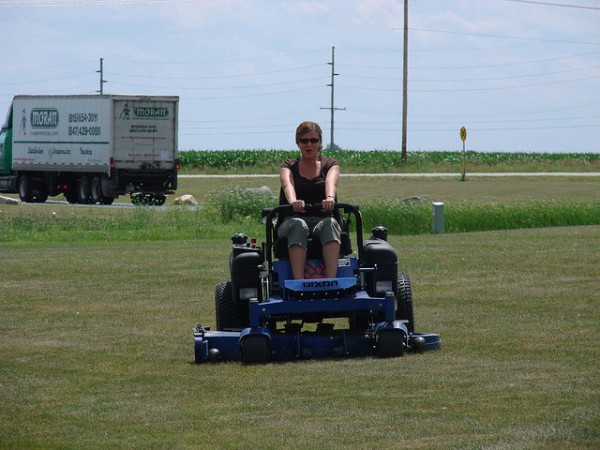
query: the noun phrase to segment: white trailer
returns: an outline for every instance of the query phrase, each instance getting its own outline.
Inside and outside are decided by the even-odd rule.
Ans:
[[[91,203],[110,204],[119,195],[130,194],[135,203],[163,204],[167,194],[173,194],[177,186],[177,171],[179,167],[177,156],[178,110],[178,96],[87,95],[67,96],[15,96],[0,135],[0,192],[15,192],[26,202],[43,202],[50,196],[63,194],[69,202],[86,204]]]

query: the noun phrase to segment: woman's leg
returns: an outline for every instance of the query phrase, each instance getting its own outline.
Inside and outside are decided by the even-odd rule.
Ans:
[[[337,221],[330,216],[319,221],[313,230],[314,234],[318,237],[322,244],[324,264],[325,264],[325,275],[329,278],[334,278],[337,274],[338,262],[341,240],[341,227]]]
[[[291,268],[294,279],[304,279],[305,271],[305,265],[307,252],[306,249],[299,245],[293,245],[288,248],[288,250]]]
[[[307,240],[309,232],[309,228],[304,220],[296,217],[290,217],[292,218],[285,219],[279,229],[278,234],[280,236],[285,236],[288,241],[288,251],[291,268],[294,279],[304,279],[304,268],[306,260],[307,250]]]
[[[335,278],[337,275],[339,253],[340,251],[340,243],[334,240],[327,243],[323,245],[323,256],[325,267],[325,276],[328,278]]]

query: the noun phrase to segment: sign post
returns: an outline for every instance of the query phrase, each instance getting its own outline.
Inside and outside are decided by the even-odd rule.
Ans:
[[[460,130],[460,137],[462,141],[463,144],[462,151],[461,170],[462,174],[461,181],[465,181],[466,173],[466,164],[465,147],[465,143],[467,136],[467,131],[465,127],[463,126]]]

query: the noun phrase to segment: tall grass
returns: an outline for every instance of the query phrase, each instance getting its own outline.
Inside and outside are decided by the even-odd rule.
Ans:
[[[210,214],[205,211],[195,211],[179,208],[165,210],[148,207],[139,207],[132,210],[113,211],[108,215],[100,215],[91,210],[88,216],[72,216],[66,212],[68,207],[56,208],[56,214],[44,215],[37,212],[26,212],[14,214],[10,216],[0,213],[0,242],[67,242],[154,241],[222,239],[229,237],[241,227],[260,228],[258,220],[249,220],[242,218],[238,221],[223,221],[215,214]]]
[[[204,210],[189,210],[185,208],[164,209],[149,207],[140,207],[130,210],[114,210],[100,214],[98,209],[90,209],[88,214],[76,216],[69,212],[69,207],[65,206],[50,214],[43,214],[33,211],[8,215],[0,210],[0,242],[25,241],[52,241],[56,242],[83,241],[151,241],[193,239],[228,239],[234,232],[243,231],[260,237],[264,235],[264,227],[261,222],[260,210],[277,204],[277,197],[238,187],[212,192]],[[475,204],[453,203],[445,205],[445,231],[449,233],[495,230],[600,224],[600,202],[535,201],[526,203],[502,204]],[[376,225],[385,225],[392,235],[414,235],[431,233],[432,212],[430,203],[408,202],[397,200],[376,200],[359,205],[362,213],[365,234]]]
[[[561,202],[533,202],[525,204],[501,204],[489,205],[457,204],[445,205],[444,209],[445,223],[445,231],[453,233],[462,232],[517,229],[563,226],[586,225],[600,224],[600,202],[591,203]],[[431,233],[432,209],[430,204],[404,202],[400,201],[390,202],[376,201],[361,207],[364,227],[367,230],[378,225],[385,225],[391,234],[408,235]]]
[[[277,202],[275,195],[269,192],[265,193],[258,191],[245,188],[238,186],[210,193],[207,213],[216,219],[226,223],[246,218],[250,219],[253,218],[259,220],[261,219],[261,212],[263,208],[275,206]]]

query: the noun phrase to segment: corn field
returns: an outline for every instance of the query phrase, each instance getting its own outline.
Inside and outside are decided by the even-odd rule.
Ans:
[[[336,151],[323,151],[323,155],[335,157],[347,173],[368,172],[372,173],[432,171],[443,172],[457,172],[461,170],[462,156],[461,151],[409,151],[406,162],[402,161],[400,152],[379,150],[368,151],[338,150]],[[600,170],[600,153],[549,153],[489,152],[466,151],[465,155],[466,169],[473,171],[510,171],[514,170],[531,171],[557,171],[572,170],[595,171]],[[288,150],[237,150],[205,151],[183,150],[179,154],[182,169],[186,171],[209,173],[277,173],[279,165],[285,159],[298,157],[298,151]]]

